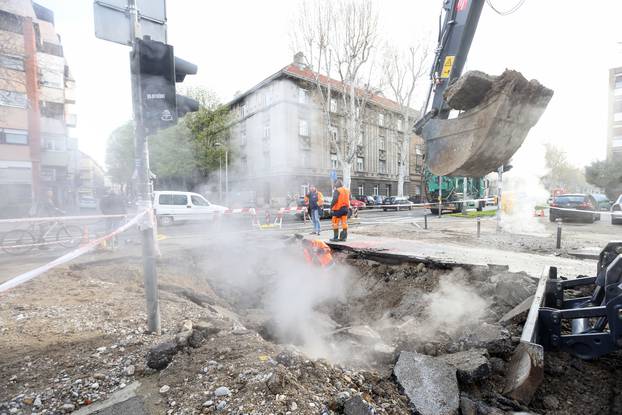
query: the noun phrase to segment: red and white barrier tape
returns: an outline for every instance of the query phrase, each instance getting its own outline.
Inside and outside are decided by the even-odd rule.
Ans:
[[[4,219],[0,219],[0,224],[7,223],[13,223],[36,222],[49,222],[58,221],[79,220],[98,219],[111,218],[121,218],[131,216],[128,214],[117,214],[113,215],[96,215],[74,216],[47,217],[32,217],[26,218]]]
[[[12,278],[0,285],[0,293],[4,292],[35,278],[55,267],[68,262],[94,249],[97,245],[106,240],[111,238],[116,235],[125,231],[138,223],[147,212],[148,211],[143,211],[135,216],[129,221],[112,232],[94,240],[50,262],[39,267]]]

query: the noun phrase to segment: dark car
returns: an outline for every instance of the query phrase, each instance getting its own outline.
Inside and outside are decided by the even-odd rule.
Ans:
[[[620,195],[611,208],[611,224],[614,225],[618,225],[622,224],[622,195]]]
[[[413,203],[407,199],[409,198],[403,197],[392,196],[384,199],[382,206],[383,206],[383,211],[386,211],[390,209],[393,209],[397,211],[402,209],[406,209],[411,210]]]
[[[550,207],[549,219],[552,222],[559,218],[563,220],[572,220],[585,221],[591,223],[600,219],[600,214],[593,212],[598,210],[598,204],[594,197],[588,194],[563,194],[555,197]]]
[[[593,198],[596,200],[597,204],[597,209],[595,210],[605,211],[609,211],[613,204],[611,200],[609,200],[607,196],[603,194],[592,194]]]

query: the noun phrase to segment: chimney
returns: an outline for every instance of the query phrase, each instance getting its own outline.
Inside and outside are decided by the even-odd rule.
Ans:
[[[304,52],[298,51],[294,56],[294,58],[293,63],[301,69],[306,69],[307,67],[306,63],[305,62],[305,57],[303,53]]]

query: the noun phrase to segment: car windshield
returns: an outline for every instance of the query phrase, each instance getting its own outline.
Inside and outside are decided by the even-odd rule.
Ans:
[[[600,194],[594,194],[592,195],[595,200],[600,202],[607,201],[608,201],[608,199],[606,195]]]
[[[555,203],[581,203],[585,201],[585,196],[579,195],[563,195],[556,198],[555,199]]]

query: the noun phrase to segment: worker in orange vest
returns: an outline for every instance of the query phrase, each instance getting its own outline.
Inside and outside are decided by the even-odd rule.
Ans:
[[[341,180],[337,179],[334,184],[335,188],[332,199],[331,213],[332,217],[332,228],[333,226],[334,237],[330,239],[331,242],[346,241],[347,237],[347,231],[348,227],[347,220],[348,214],[350,207],[350,191],[344,187]],[[339,225],[340,221],[342,230],[339,235]]]
[[[320,240],[311,240],[303,239],[302,243],[304,251],[303,252],[306,260],[309,264],[313,264],[318,265],[322,267],[330,267],[334,265],[333,259],[330,248],[327,244]]]

